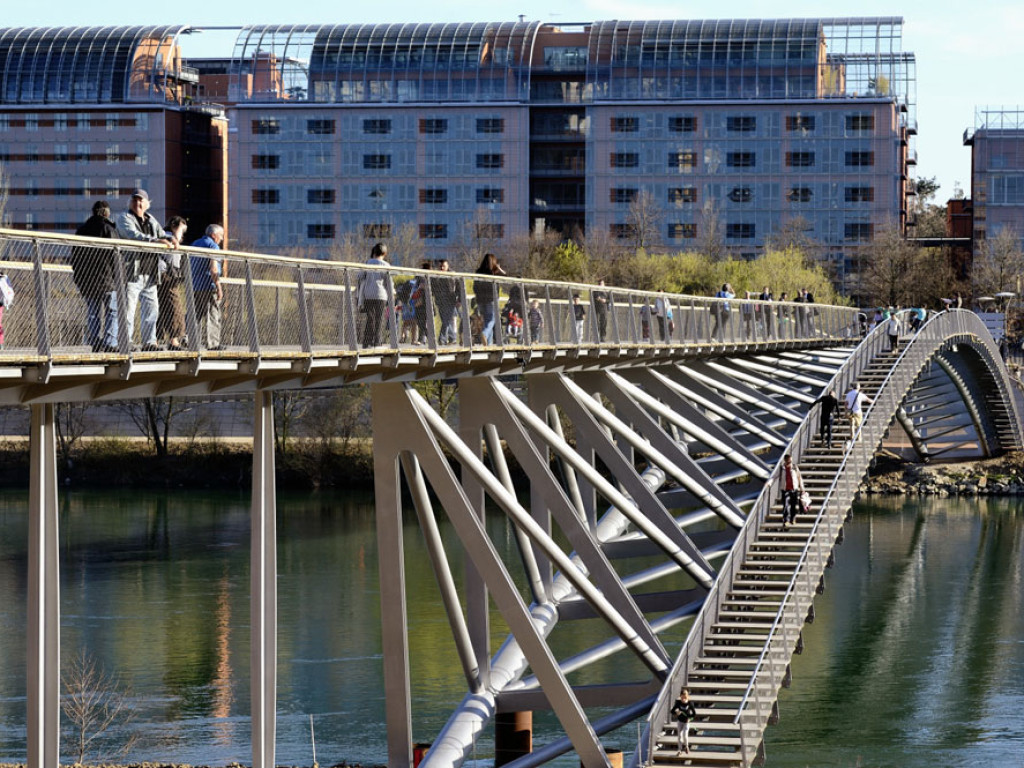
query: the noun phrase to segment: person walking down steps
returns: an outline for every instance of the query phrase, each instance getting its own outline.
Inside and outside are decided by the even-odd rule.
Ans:
[[[782,476],[782,516],[783,530],[788,530],[788,525],[795,522],[795,516],[801,505],[801,497],[804,490],[804,486],[800,470],[793,464],[791,454],[786,454],[783,461]]]
[[[682,688],[679,696],[674,703],[670,713],[677,719],[678,729],[678,738],[677,757],[689,752],[689,723],[696,718],[696,707],[689,697],[689,692],[687,688]]]

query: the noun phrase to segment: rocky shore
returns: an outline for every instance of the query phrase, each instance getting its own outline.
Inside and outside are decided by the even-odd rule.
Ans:
[[[1024,453],[1018,452],[994,459],[953,463],[901,464],[891,461],[880,461],[877,470],[861,485],[861,492],[868,494],[899,495],[925,495],[942,497],[959,496],[1024,496]]]

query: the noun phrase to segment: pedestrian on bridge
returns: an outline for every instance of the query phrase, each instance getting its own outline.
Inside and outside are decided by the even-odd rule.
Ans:
[[[689,690],[684,687],[675,701],[670,712],[677,722],[677,736],[678,740],[677,757],[682,756],[684,752],[689,753],[689,738],[690,722],[696,718],[696,710],[694,702],[690,699]]]
[[[864,393],[860,391],[857,383],[853,382],[850,389],[845,396],[845,404],[851,420],[851,442],[855,439],[863,423],[863,408],[872,402]]]
[[[125,255],[126,289],[126,304],[124,316],[124,325],[130,345],[133,335],[136,309],[140,309],[141,315],[140,339],[142,351],[158,351],[156,328],[159,311],[157,288],[159,282],[160,258],[157,253],[144,251],[126,251]],[[151,201],[146,189],[135,189],[132,194],[128,210],[119,215],[117,222],[118,237],[124,239],[163,245],[173,250],[178,244],[171,235],[167,235],[158,221],[149,211]]]
[[[184,273],[182,267],[182,254],[176,251],[169,254],[162,260],[160,282],[158,288],[158,310],[157,333],[158,338],[167,338],[168,342],[167,348],[172,351],[182,349],[182,339],[186,336],[185,323],[185,312],[182,301],[181,287],[184,279]],[[179,243],[183,242],[187,229],[187,221],[181,216],[171,216],[165,227],[165,232]]]
[[[221,341],[221,313],[224,296],[222,280],[226,275],[226,262],[221,259],[192,256],[190,265],[196,309],[199,339],[198,343],[210,350],[217,351],[225,349]],[[207,226],[205,235],[192,243],[192,247],[219,250],[224,237],[224,228],[216,223]]]
[[[801,505],[801,497],[804,491],[804,486],[800,470],[794,465],[790,454],[785,454],[783,462],[781,481],[782,485],[782,517],[783,529],[787,530],[789,524],[795,522],[795,516]]]
[[[891,354],[897,354],[899,350],[899,338],[901,331],[901,322],[896,311],[890,309],[891,313],[886,326],[886,330],[889,340]]]
[[[835,414],[838,410],[839,406],[839,402],[835,393],[835,389],[830,387],[821,397],[814,401],[812,405],[820,405],[819,416],[819,434],[820,438],[825,445],[827,449],[831,449]]]
[[[481,339],[483,344],[492,344],[494,340],[494,328],[496,320],[496,308],[498,297],[498,285],[495,281],[478,279],[473,282],[473,287],[478,309],[483,322]],[[476,271],[477,274],[490,277],[502,276],[506,274],[505,270],[501,267],[496,256],[492,253],[485,253]]]
[[[388,299],[388,284],[391,274],[382,270],[374,269],[361,271],[357,279],[357,299],[360,310],[366,315],[362,338],[362,346],[366,348],[379,346],[381,342],[381,328]],[[378,241],[371,249],[371,255],[365,264],[372,267],[389,267],[387,244]]]
[[[456,322],[456,313],[459,303],[459,296],[458,279],[451,277],[431,277],[430,282],[433,299],[437,307],[440,323],[440,334],[438,344],[457,344]],[[441,259],[437,264],[437,272],[450,272],[450,262],[446,259]]]
[[[71,250],[70,259],[74,282],[86,303],[86,340],[93,352],[116,352],[118,340],[117,291],[118,280],[116,258],[118,253],[113,249],[73,246]],[[92,216],[76,230],[76,235],[87,237],[116,239],[118,235],[117,227],[111,218],[110,206],[106,200],[99,200],[92,206]]]

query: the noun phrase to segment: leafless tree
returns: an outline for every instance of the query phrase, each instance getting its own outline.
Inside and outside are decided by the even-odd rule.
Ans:
[[[662,242],[660,229],[663,218],[663,211],[656,201],[654,196],[648,189],[641,189],[630,203],[626,221],[630,235],[630,240],[635,250],[648,250],[660,246]]]
[[[1019,293],[1021,289],[1021,279],[1024,274],[1024,252],[1021,248],[1020,236],[1014,227],[1007,226],[1000,229],[994,238],[986,240],[975,255],[973,267],[973,283],[976,294],[993,295],[998,292],[1011,291]]]
[[[724,222],[717,204],[711,200],[707,200],[704,205],[698,218],[697,235],[697,249],[713,262],[723,261],[727,256],[728,251],[725,245],[724,228]]]
[[[88,429],[87,412],[90,406],[86,403],[57,403],[54,414],[58,451],[65,465],[69,464],[71,451]]]
[[[176,416],[186,410],[187,404],[172,397],[161,398],[151,397],[138,400],[124,401],[120,407],[129,417],[139,430],[153,445],[159,457],[167,456],[172,422]]]
[[[73,757],[75,765],[84,765],[87,756],[100,738],[130,723],[134,718],[136,713],[132,705],[130,690],[117,678],[105,674],[92,657],[84,650],[67,665],[62,674],[63,693],[60,706],[67,724],[64,732],[66,748]],[[114,759],[125,754],[133,748],[137,738],[133,733],[120,748],[103,757]]]

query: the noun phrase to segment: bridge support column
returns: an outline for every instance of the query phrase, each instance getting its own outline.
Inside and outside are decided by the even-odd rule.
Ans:
[[[276,553],[276,499],[273,401],[271,392],[257,391],[255,398],[251,524],[251,700],[253,768],[275,768],[276,719],[277,623],[276,602],[277,598],[276,583],[277,574]]]
[[[30,471],[28,579],[27,696],[27,763],[30,768],[57,766],[59,761],[60,717],[60,658],[59,569],[56,452],[54,410],[52,403],[31,405],[30,444]]]
[[[532,752],[532,730],[533,720],[531,711],[519,711],[517,712],[500,712],[495,715],[495,766],[501,766]]]

